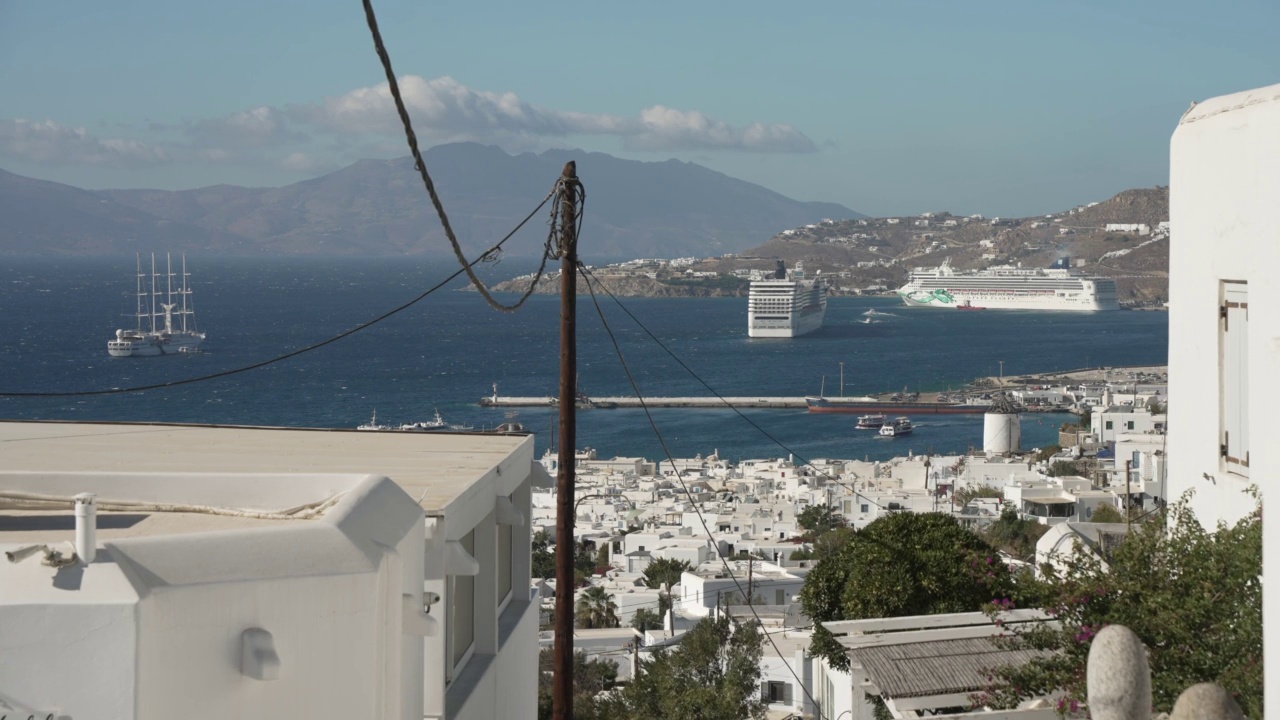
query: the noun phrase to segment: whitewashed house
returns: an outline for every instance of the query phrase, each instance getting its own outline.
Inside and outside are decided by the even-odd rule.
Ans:
[[[377,718],[382,719],[535,717],[537,612],[530,596],[529,480],[533,464],[533,437],[114,424],[0,422],[0,547],[10,559],[0,564],[0,716],[75,718]]]
[[[1194,490],[1193,508],[1205,526],[1234,522],[1255,510],[1250,488],[1265,496],[1274,478],[1280,477],[1280,460],[1273,441],[1279,421],[1274,411],[1280,392],[1280,304],[1276,303],[1280,254],[1275,221],[1276,198],[1280,196],[1280,84],[1214,98],[1192,106],[1181,118],[1170,144],[1170,224],[1179,230],[1170,240],[1169,363],[1169,495],[1176,500],[1185,490]],[[1264,604],[1264,662],[1274,668],[1280,658],[1280,603]],[[1280,545],[1280,524],[1264,523],[1264,557],[1273,560]],[[1279,714],[1280,676],[1268,672],[1265,693],[1270,716]],[[1280,573],[1264,571],[1264,594],[1280,597]]]

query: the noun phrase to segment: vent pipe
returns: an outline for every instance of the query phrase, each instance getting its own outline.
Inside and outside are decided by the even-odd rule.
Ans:
[[[92,563],[96,555],[96,496],[92,493],[82,493],[74,496],[75,508],[75,546],[78,557],[86,564]]]

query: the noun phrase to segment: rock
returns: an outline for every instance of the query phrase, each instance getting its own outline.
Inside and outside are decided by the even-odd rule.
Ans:
[[[1232,696],[1223,688],[1213,683],[1202,683],[1190,687],[1183,691],[1176,701],[1169,720],[1243,720],[1244,716],[1242,710]]]
[[[1151,681],[1145,646],[1130,629],[1118,625],[1111,625],[1100,630],[1092,641],[1087,662],[1087,685],[1089,709],[1093,720],[1150,720],[1152,703]]]

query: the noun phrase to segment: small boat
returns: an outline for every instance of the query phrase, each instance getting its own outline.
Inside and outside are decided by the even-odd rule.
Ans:
[[[458,431],[472,430],[473,426],[447,423],[436,408],[432,420],[402,424],[398,429],[402,431],[419,432],[435,432],[451,430]]]
[[[957,310],[974,311],[984,310],[987,308],[980,306],[973,306],[970,300],[966,300],[962,303],[955,306]]]
[[[904,416],[896,418],[891,422],[885,423],[879,430],[879,435],[887,437],[896,437],[910,434],[914,431],[910,419]]]
[[[882,414],[871,414],[857,417],[856,429],[866,429],[877,430],[883,427],[886,421],[886,416]]]
[[[390,427],[386,425],[381,425],[377,423],[376,407],[373,411],[371,420],[367,423],[357,426],[357,430],[368,431],[381,431],[390,430]]]

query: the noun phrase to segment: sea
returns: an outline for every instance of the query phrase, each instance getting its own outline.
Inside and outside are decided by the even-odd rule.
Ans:
[[[580,390],[593,397],[633,394],[605,324],[613,331],[627,365],[645,396],[727,396],[857,395],[888,390],[934,391],[958,388],[980,376],[1032,374],[1098,366],[1157,365],[1167,363],[1167,313],[1127,311],[1087,314],[996,311],[966,313],[903,307],[895,298],[832,297],[823,329],[798,339],[748,339],[745,298],[620,298],[622,305],[668,348],[664,350],[608,296],[599,296],[602,321],[589,295],[579,297],[577,334]],[[272,365],[222,378],[142,392],[61,397],[0,397],[0,419],[171,422],[355,429],[376,411],[380,423],[428,421],[437,409],[446,421],[487,429],[514,420],[537,435],[538,454],[550,446],[557,415],[551,407],[503,409],[481,407],[477,401],[497,390],[506,396],[549,396],[558,393],[560,347],[559,298],[534,295],[518,312],[496,312],[459,279],[404,310],[341,340]],[[61,393],[120,389],[199,377],[252,365],[333,337],[407,302],[456,271],[458,266],[429,259],[310,258],[252,259],[192,255],[187,260],[198,327],[208,335],[201,354],[110,359],[105,348],[116,329],[135,326],[135,257],[4,259],[0,266],[0,393]],[[914,453],[954,454],[982,445],[982,415],[916,416],[914,435],[894,439],[854,429],[855,416],[766,409],[731,409],[652,409],[657,434],[640,408],[579,410],[576,445],[595,448],[600,456],[663,457],[659,434],[676,458],[717,453],[728,460],[775,457],[883,459]],[[1050,445],[1068,414],[1026,414],[1022,418],[1023,447]],[[505,261],[483,271],[490,282],[529,270],[521,261]],[[890,314],[874,325],[862,322],[868,309]]]

